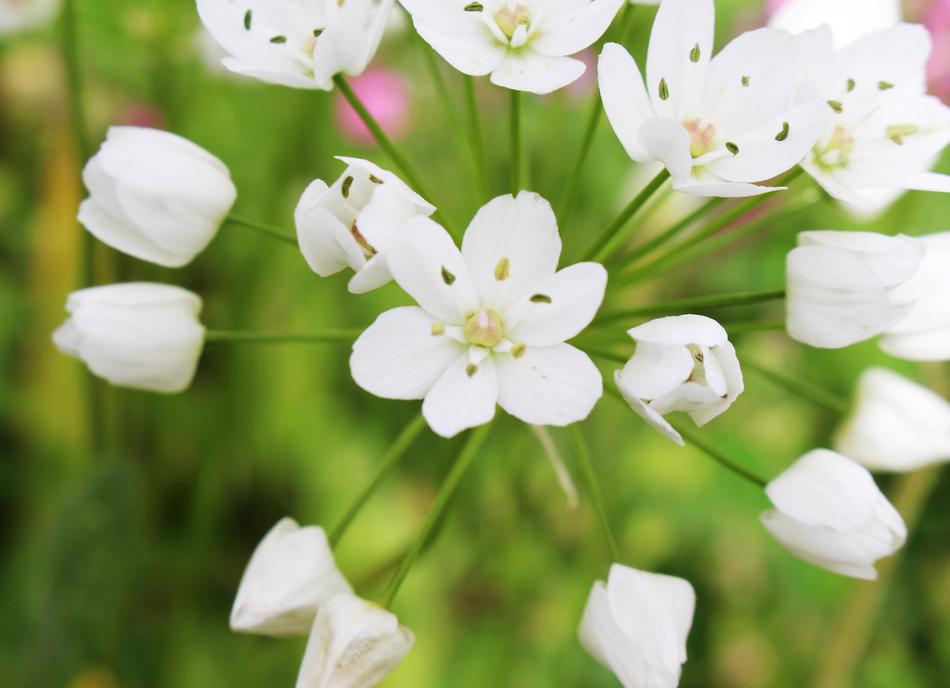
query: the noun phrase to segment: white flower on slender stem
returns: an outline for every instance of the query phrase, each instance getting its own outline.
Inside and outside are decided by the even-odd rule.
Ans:
[[[396,308],[381,315],[355,342],[350,363],[355,382],[369,392],[390,399],[424,399],[423,414],[435,433],[448,437],[493,419],[496,404],[530,425],[566,425],[586,418],[602,394],[602,377],[587,355],[564,342],[580,333],[591,321],[603,299],[607,276],[601,264],[583,262],[556,272],[562,245],[550,204],[535,193],[521,192],[517,197],[499,196],[480,209],[465,233],[461,253],[444,229],[427,218],[415,218],[406,224],[388,250],[388,263],[396,282],[421,306]]]
[[[633,410],[657,430],[680,445],[684,444],[681,436],[663,416],[674,411],[685,412],[701,427],[727,410],[744,390],[744,381],[734,347],[728,340],[728,335],[719,323],[707,317],[698,315],[683,315],[657,319],[629,330],[628,334],[637,342],[635,353],[622,370],[615,371],[615,381],[621,393]]]
[[[295,211],[295,219],[299,246],[310,268],[321,277],[330,276],[348,267],[356,272],[348,284],[351,293],[363,293],[388,283],[392,279],[386,259],[386,249],[394,235],[407,220],[417,216],[429,217],[436,209],[410,189],[400,178],[370,162],[354,158],[338,157],[349,166],[331,187],[321,180],[316,180],[306,189]]]
[[[690,583],[683,579],[641,571],[614,563],[606,585],[600,580],[595,583],[588,600],[580,626],[579,635],[582,645],[596,660],[615,674],[625,688],[674,688],[678,685],[682,665],[687,659],[686,642],[693,618],[696,595]]]
[[[871,470],[903,472],[950,460],[950,403],[934,392],[892,371],[881,368],[872,368],[861,374],[856,391],[854,410],[837,434],[835,449]]]
[[[198,11],[204,25],[231,57],[225,58],[222,63],[232,71],[267,82],[302,89],[332,90],[334,76],[341,73],[354,76],[363,72],[375,54],[387,24],[395,0],[197,0]]]
[[[204,342],[205,329],[198,320],[202,304],[201,299],[189,291],[168,285],[145,283],[123,283],[85,289],[74,292],[69,296],[66,307],[71,316],[53,335],[53,341],[62,352],[83,361],[94,374],[118,386],[168,393],[180,392],[188,387],[194,375]]]
[[[98,153],[88,161],[83,172],[83,179],[91,195],[80,206],[78,219],[95,237],[119,251],[140,259],[168,267],[179,267],[188,263],[210,243],[235,202],[237,193],[227,168],[219,159],[184,138],[159,130],[135,127],[112,127]]]
[[[899,295],[897,288],[911,278],[918,270],[924,253],[922,245],[915,239],[901,235],[894,237],[867,232],[811,231],[798,234],[798,246],[787,255],[787,332],[792,338],[815,347],[824,348],[841,348],[875,337],[897,323],[910,312],[915,302]]]
[[[608,28],[625,0],[476,0],[399,0],[412,16],[416,29],[423,39],[457,70],[473,76],[491,75],[492,83],[509,89],[544,94],[566,86],[579,78],[587,69],[582,61],[569,57],[592,45]]]
[[[902,518],[878,488],[866,468],[831,450],[819,449],[805,455],[766,487],[766,493],[776,508],[761,515],[762,524],[786,549],[803,560],[841,575],[871,580],[876,579],[875,561],[895,553],[906,541],[907,531]]]
[[[50,21],[55,14],[60,4],[60,0],[0,0],[0,35],[11,34],[30,29]]]
[[[893,325],[887,328],[881,338],[880,345],[887,353],[900,358],[918,361],[950,361],[950,231],[921,237],[917,239],[926,251],[920,266],[912,277],[895,289],[894,294],[897,298],[915,302],[910,312]]]
[[[300,527],[293,519],[284,518],[271,529],[256,548],[244,572],[231,613],[230,626],[234,631],[279,636],[308,634],[312,627],[320,605],[339,593],[352,593],[352,589],[338,569],[323,529],[315,526]]]
[[[880,212],[907,189],[950,192],[950,176],[928,171],[950,139],[950,109],[935,97],[926,95],[926,66],[931,50],[931,41],[928,31],[920,25],[901,24],[892,28],[867,35],[846,47],[835,52],[830,30],[826,27],[805,33],[799,37],[806,91],[812,98],[816,87],[832,117],[802,166],[830,195],[863,213]]]
[[[651,36],[647,60],[646,84],[633,57],[620,44],[606,44],[599,60],[599,80],[605,111],[615,132],[630,157],[639,162],[662,161],[672,176],[675,189],[698,196],[752,196],[776,189],[754,184],[774,177],[797,165],[814,145],[828,118],[827,106],[816,100],[795,105],[798,72],[797,43],[793,36],[771,28],[743,33],[712,59],[714,16],[713,0],[667,0],[660,5]]]
[[[321,605],[313,625],[295,688],[369,688],[377,684],[396,668],[412,647],[414,638],[410,630],[398,624],[397,616],[375,604],[348,593],[340,593]]]
[[[769,18],[769,26],[795,34],[799,34],[826,24],[830,27],[836,45],[840,47],[847,45],[869,33],[889,28],[899,23],[902,17],[901,0],[786,0]]]

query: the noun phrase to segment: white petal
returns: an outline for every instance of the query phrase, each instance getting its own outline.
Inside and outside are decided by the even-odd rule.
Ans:
[[[683,346],[694,344],[706,347],[718,346],[726,342],[728,338],[726,331],[718,322],[705,316],[688,314],[690,315],[672,316],[656,319],[627,331],[628,335],[635,340],[657,344]]]
[[[866,35],[838,53],[837,60],[839,70],[855,80],[856,88],[876,89],[879,82],[887,82],[898,88],[906,88],[912,93],[923,93],[925,68],[932,46],[930,34],[923,25],[901,24],[896,26]]]
[[[310,268],[317,274],[324,277],[332,275],[347,267],[359,270],[365,265],[366,260],[359,245],[352,235],[349,227],[327,208],[325,198],[332,193],[323,180],[316,180],[308,186],[297,205],[294,216],[299,248]]]
[[[604,47],[598,61],[598,82],[605,113],[614,131],[630,157],[639,162],[646,162],[652,159],[639,140],[640,129],[645,121],[655,116],[638,67],[634,59],[623,46],[615,43],[608,43]]]
[[[703,426],[726,411],[744,391],[744,381],[739,362],[734,347],[729,341],[712,349],[706,357],[704,366],[707,379],[707,383],[718,397],[716,401],[689,412],[690,417],[699,427]],[[721,375],[721,387],[714,387],[710,379],[711,366],[717,367]]]
[[[560,11],[549,9],[543,16],[541,29],[532,41],[532,48],[542,54],[554,56],[565,56],[577,53],[590,46],[604,34],[626,0],[592,0],[584,3],[562,3],[563,7]]]
[[[445,372],[461,354],[464,348],[440,330],[441,323],[419,307],[401,307],[383,313],[354,343],[350,364],[354,381],[362,388],[377,396],[395,399],[422,399],[428,393]]]
[[[653,103],[657,116],[681,120],[701,97],[701,91],[712,52],[714,27],[714,8],[712,0],[667,0],[660,5],[650,38],[647,62],[647,90]],[[665,81],[667,98],[661,98],[661,80]]]
[[[680,446],[685,446],[682,437],[660,414],[645,403],[635,394],[626,387],[622,377],[622,372],[618,370],[615,374],[615,382],[622,395],[631,408],[635,412],[656,430]]]
[[[568,57],[550,56],[542,55],[527,49],[521,52],[509,51],[491,74],[491,82],[498,86],[515,90],[541,94],[548,94],[572,83],[582,76],[587,67],[582,61]]]
[[[474,368],[466,352],[450,366],[426,396],[423,405],[423,414],[432,431],[444,437],[451,437],[465,430],[487,423],[494,417],[498,393],[498,384],[496,370],[492,357],[487,357]]]
[[[783,187],[768,187],[745,183],[738,183],[719,180],[711,175],[706,175],[702,179],[695,176],[684,180],[674,180],[673,185],[674,190],[685,194],[703,197],[713,197],[736,198],[749,197],[786,189]]]
[[[420,36],[458,71],[474,76],[482,76],[494,70],[501,62],[508,47],[496,39],[479,13],[463,11],[464,3],[441,0],[401,0],[401,3],[412,16],[414,25]]]
[[[599,371],[586,354],[567,344],[559,344],[551,347],[527,347],[522,356],[517,358],[510,354],[497,354],[495,358],[498,375],[498,404],[510,414],[529,424],[563,426],[582,420],[588,416],[603,393],[603,382]]]
[[[694,365],[694,360],[687,346],[675,345],[655,344],[648,342],[639,342],[635,353],[623,368],[621,378],[627,392],[640,399],[649,400],[664,396],[685,382],[691,375]]]
[[[91,234],[104,243],[124,253],[137,258],[168,267],[180,267],[190,262],[191,256],[168,251],[158,245],[138,229],[131,221],[111,215],[95,198],[89,198],[81,203],[77,219]]]
[[[690,134],[678,121],[671,119],[649,119],[642,125],[637,133],[637,139],[651,157],[662,162],[667,168],[674,179],[688,178],[692,169],[693,164],[690,152]]]

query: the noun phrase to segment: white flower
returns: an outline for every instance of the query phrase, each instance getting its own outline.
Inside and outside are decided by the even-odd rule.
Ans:
[[[923,247],[917,240],[901,235],[894,237],[866,232],[811,231],[799,234],[797,247],[787,255],[787,331],[792,338],[815,347],[826,348],[840,348],[877,336],[895,324],[910,311],[914,303],[899,296],[896,289],[916,273],[923,257]]]
[[[384,285],[392,279],[386,260],[386,249],[399,227],[414,216],[430,216],[436,209],[415,193],[398,177],[365,160],[339,157],[348,167],[340,178],[330,187],[321,180],[314,181],[303,194],[295,212],[298,242],[305,259],[313,271],[324,277],[334,274],[347,267],[352,268],[356,273],[348,284],[352,293],[363,293]]]
[[[681,436],[662,416],[675,411],[687,412],[697,425],[702,426],[727,410],[744,390],[744,381],[734,347],[728,340],[728,335],[719,323],[707,317],[698,315],[682,315],[657,319],[631,329],[627,332],[637,343],[635,353],[622,370],[615,372],[615,381],[620,391],[633,410],[657,430],[680,445],[684,444]]]
[[[879,490],[867,469],[845,457],[829,450],[819,449],[805,455],[766,487],[766,492],[776,509],[761,514],[762,525],[789,551],[805,561],[842,575],[871,580],[878,578],[873,564],[879,559],[891,555],[903,545],[907,535],[906,526],[898,513]]]
[[[772,28],[743,33],[712,59],[714,19],[713,0],[667,0],[660,5],[651,37],[647,59],[646,88],[635,60],[620,44],[606,44],[599,60],[599,80],[605,111],[613,128],[630,157],[639,162],[662,161],[667,168],[678,191],[700,196],[751,196],[776,189],[753,184],[774,177],[798,164],[812,147],[828,120],[827,106],[816,100],[795,105],[798,64],[796,38]]]
[[[678,685],[682,664],[687,660],[686,641],[692,622],[695,605],[695,593],[689,582],[683,579],[641,571],[614,563],[611,568],[607,584],[597,580],[590,594],[580,626],[579,635],[582,645],[599,662],[614,673],[625,688],[674,688]]]
[[[881,347],[891,355],[901,358],[919,361],[950,361],[950,231],[921,237],[918,240],[926,250],[918,271],[907,281],[895,289],[894,297],[915,302],[909,313],[885,331],[880,341]]]
[[[295,688],[368,688],[377,684],[395,669],[409,651],[414,641],[412,632],[399,624],[396,616],[375,604],[348,593],[342,593],[333,597],[320,606],[312,629]]]
[[[929,31],[918,25],[903,24],[868,35],[835,52],[830,31],[826,26],[799,36],[804,78],[810,83],[802,90],[813,98],[815,87],[832,117],[802,166],[829,194],[861,213],[879,213],[906,189],[950,192],[950,176],[929,172],[937,157],[950,140],[950,109],[935,97],[926,95],[926,66],[931,50]]]
[[[457,70],[473,76],[491,75],[492,83],[509,89],[545,94],[566,86],[579,78],[587,69],[582,61],[568,57],[589,47],[604,33],[623,4],[624,0],[489,0],[399,0],[412,16],[417,31],[437,52]]]
[[[851,43],[869,33],[889,28],[899,23],[902,17],[901,0],[787,0],[769,19],[769,26],[797,34],[816,28],[823,24],[828,24],[834,37],[835,44],[840,47]]]
[[[872,470],[903,472],[950,460],[950,403],[934,392],[898,374],[884,368],[872,368],[862,374],[857,387],[854,411],[838,433],[835,448],[843,454]]]
[[[0,0],[0,35],[11,34],[26,30],[50,21],[59,7],[60,0]]]
[[[53,341],[62,352],[82,360],[94,374],[107,380],[114,385],[168,393],[180,392],[188,387],[194,375],[204,342],[204,328],[197,319],[203,304],[198,296],[181,288],[161,284],[141,283],[125,283],[84,289],[70,294],[66,307],[71,316],[53,335]]]
[[[202,21],[218,42],[232,56],[223,60],[223,64],[232,71],[267,82],[302,89],[332,90],[334,76],[341,73],[354,76],[363,72],[375,54],[387,24],[395,0],[197,0],[197,8]]]
[[[305,635],[311,630],[320,605],[339,593],[352,593],[352,589],[337,568],[324,531],[316,526],[300,527],[293,519],[284,518],[271,529],[256,548],[242,578],[231,613],[230,626],[235,631],[277,636],[290,635]]]
[[[234,204],[237,193],[226,166],[217,158],[191,142],[168,132],[139,127],[112,127],[98,153],[89,160],[83,172],[83,179],[91,195],[81,204],[78,219],[95,237],[116,249],[137,258],[168,267],[179,267],[188,263],[209,244]]]
[[[423,414],[433,431],[447,437],[492,420],[497,402],[509,413],[532,425],[566,425],[586,418],[602,394],[602,376],[586,354],[563,342],[579,334],[591,321],[603,299],[607,276],[601,264],[581,263],[556,272],[562,245],[550,204],[535,193],[522,192],[515,198],[506,195],[492,200],[477,213],[466,232],[460,252],[444,229],[425,217],[409,221],[388,249],[388,263],[396,282],[422,306],[396,308],[381,315],[355,342],[350,363],[353,376],[358,385],[377,396],[395,399],[424,399]]]

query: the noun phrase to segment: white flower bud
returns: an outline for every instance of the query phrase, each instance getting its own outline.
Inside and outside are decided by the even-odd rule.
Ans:
[[[78,220],[98,239],[120,251],[140,259],[168,267],[180,267],[188,263],[209,244],[234,204],[237,193],[226,166],[218,159],[200,147],[174,134],[152,129],[132,127],[112,127],[99,151],[87,164],[82,175],[91,196],[80,205]]]
[[[338,593],[351,593],[352,589],[337,568],[324,531],[316,526],[300,527],[293,519],[284,518],[271,529],[255,550],[242,578],[230,617],[230,627],[235,631],[277,636],[294,635],[305,635],[310,631],[320,605]]]
[[[375,604],[348,593],[342,593],[330,599],[320,607],[312,629],[296,685],[297,688],[369,688],[376,685],[395,669],[412,647],[414,640],[412,632],[399,624],[396,616]]]
[[[911,471],[938,462],[950,460],[950,403],[932,391],[894,372],[881,368],[873,368],[862,374],[857,387],[854,412],[842,427],[837,436],[836,450],[872,470],[904,472]]]
[[[682,437],[662,416],[675,411],[686,412],[698,426],[703,426],[729,408],[744,390],[744,382],[735,350],[722,326],[708,317],[697,315],[683,315],[657,319],[629,330],[628,334],[637,341],[636,352],[623,369],[615,372],[615,381],[622,394],[633,410],[651,425],[678,444],[683,445]]]
[[[923,246],[915,239],[901,235],[895,237],[865,232],[813,231],[799,234],[799,245],[787,255],[787,330],[791,337],[809,345],[821,348],[841,348],[877,336],[896,323],[910,311],[914,301],[899,296],[896,289],[912,277],[918,269],[924,254]]]
[[[645,572],[614,563],[606,585],[601,580],[595,583],[587,603],[579,630],[580,641],[587,651],[599,662],[614,673],[625,688],[674,688],[678,685],[682,664],[687,660],[686,641],[692,622],[695,605],[695,593],[688,580]]]
[[[71,317],[53,334],[53,341],[62,352],[82,360],[94,374],[107,380],[114,385],[167,393],[179,392],[188,387],[194,375],[204,342],[205,329],[198,320],[202,304],[201,299],[191,292],[174,286],[146,283],[125,283],[85,289],[70,294],[66,306]]]
[[[867,469],[845,457],[829,450],[819,449],[805,455],[766,487],[766,493],[776,508],[761,515],[762,524],[786,549],[803,560],[841,575],[870,580],[877,579],[874,562],[896,552],[906,540],[907,530],[902,518],[877,487]]]

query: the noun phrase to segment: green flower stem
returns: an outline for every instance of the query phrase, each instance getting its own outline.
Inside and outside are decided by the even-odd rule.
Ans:
[[[297,239],[293,236],[280,229],[249,220],[233,215],[229,215],[224,222],[255,230],[263,234],[280,240],[293,245],[296,247],[298,244]]]
[[[466,107],[471,135],[470,140],[472,151],[472,155],[476,168],[479,191],[483,200],[487,200],[490,194],[485,143],[478,111],[475,90],[475,82],[472,76],[464,75]]]
[[[584,259],[598,262],[602,262],[608,258],[628,240],[633,226],[626,230],[630,221],[671,176],[665,168],[624,208],[618,216],[604,231],[587,253]]]
[[[727,323],[725,327],[730,337],[749,333],[771,331],[785,331],[786,325],[785,320],[775,320],[773,321],[755,321],[731,323]]]
[[[583,346],[585,347],[581,347],[584,352],[593,357],[607,361],[623,365],[627,363],[631,355],[625,355],[607,350],[593,347]],[[608,391],[613,383],[613,379],[608,382]]]
[[[522,147],[521,110],[521,92],[516,90],[510,90],[510,122],[511,168],[510,172],[511,176],[510,189],[512,195],[517,195],[521,188]]]
[[[370,498],[383,483],[419,435],[426,425],[421,412],[407,425],[386,452],[374,477],[351,505],[331,532],[328,539],[331,547],[335,548],[351,524],[356,518]]]
[[[431,510],[408,552],[380,598],[380,605],[385,608],[389,608],[414,563],[423,550],[431,534],[438,524],[461,480],[471,466],[486,438],[490,428],[490,423],[471,431],[467,441],[441,486],[437,494]]]
[[[674,429],[687,441],[716,461],[720,464],[741,477],[758,486],[764,488],[768,482],[759,476],[735,463],[724,454],[699,436],[699,434],[681,424],[673,423]]]
[[[811,382],[768,368],[746,358],[742,358],[742,366],[744,370],[750,370],[780,387],[811,403],[837,414],[844,415],[849,412],[850,405],[847,400]]]
[[[315,331],[307,333],[296,333],[237,331],[211,330],[206,331],[205,340],[208,343],[249,344],[281,344],[300,343],[315,344],[338,343],[352,343],[361,334],[362,330],[354,329],[335,328]]]
[[[380,147],[392,161],[409,184],[424,198],[429,202],[433,202],[434,198],[429,192],[414,169],[388,136],[357,95],[346,80],[340,73],[332,77],[336,86],[369,130]],[[433,215],[451,234],[456,235],[455,228],[443,212],[438,211]]]
[[[601,488],[585,438],[578,426],[574,424],[570,428],[572,438],[579,463],[582,476],[586,484],[588,494],[606,542],[612,562],[617,563],[621,562],[621,557],[618,545],[610,525],[603,499]]]
[[[597,318],[592,325],[595,326],[647,316],[656,316],[698,312],[718,308],[756,304],[785,299],[785,289],[756,292],[749,292],[721,295],[717,295],[685,300],[675,301],[639,308],[609,312]]]
[[[616,262],[616,267],[623,269],[667,243],[724,202],[724,198],[713,198],[702,205],[668,229],[639,246],[635,247]]]

